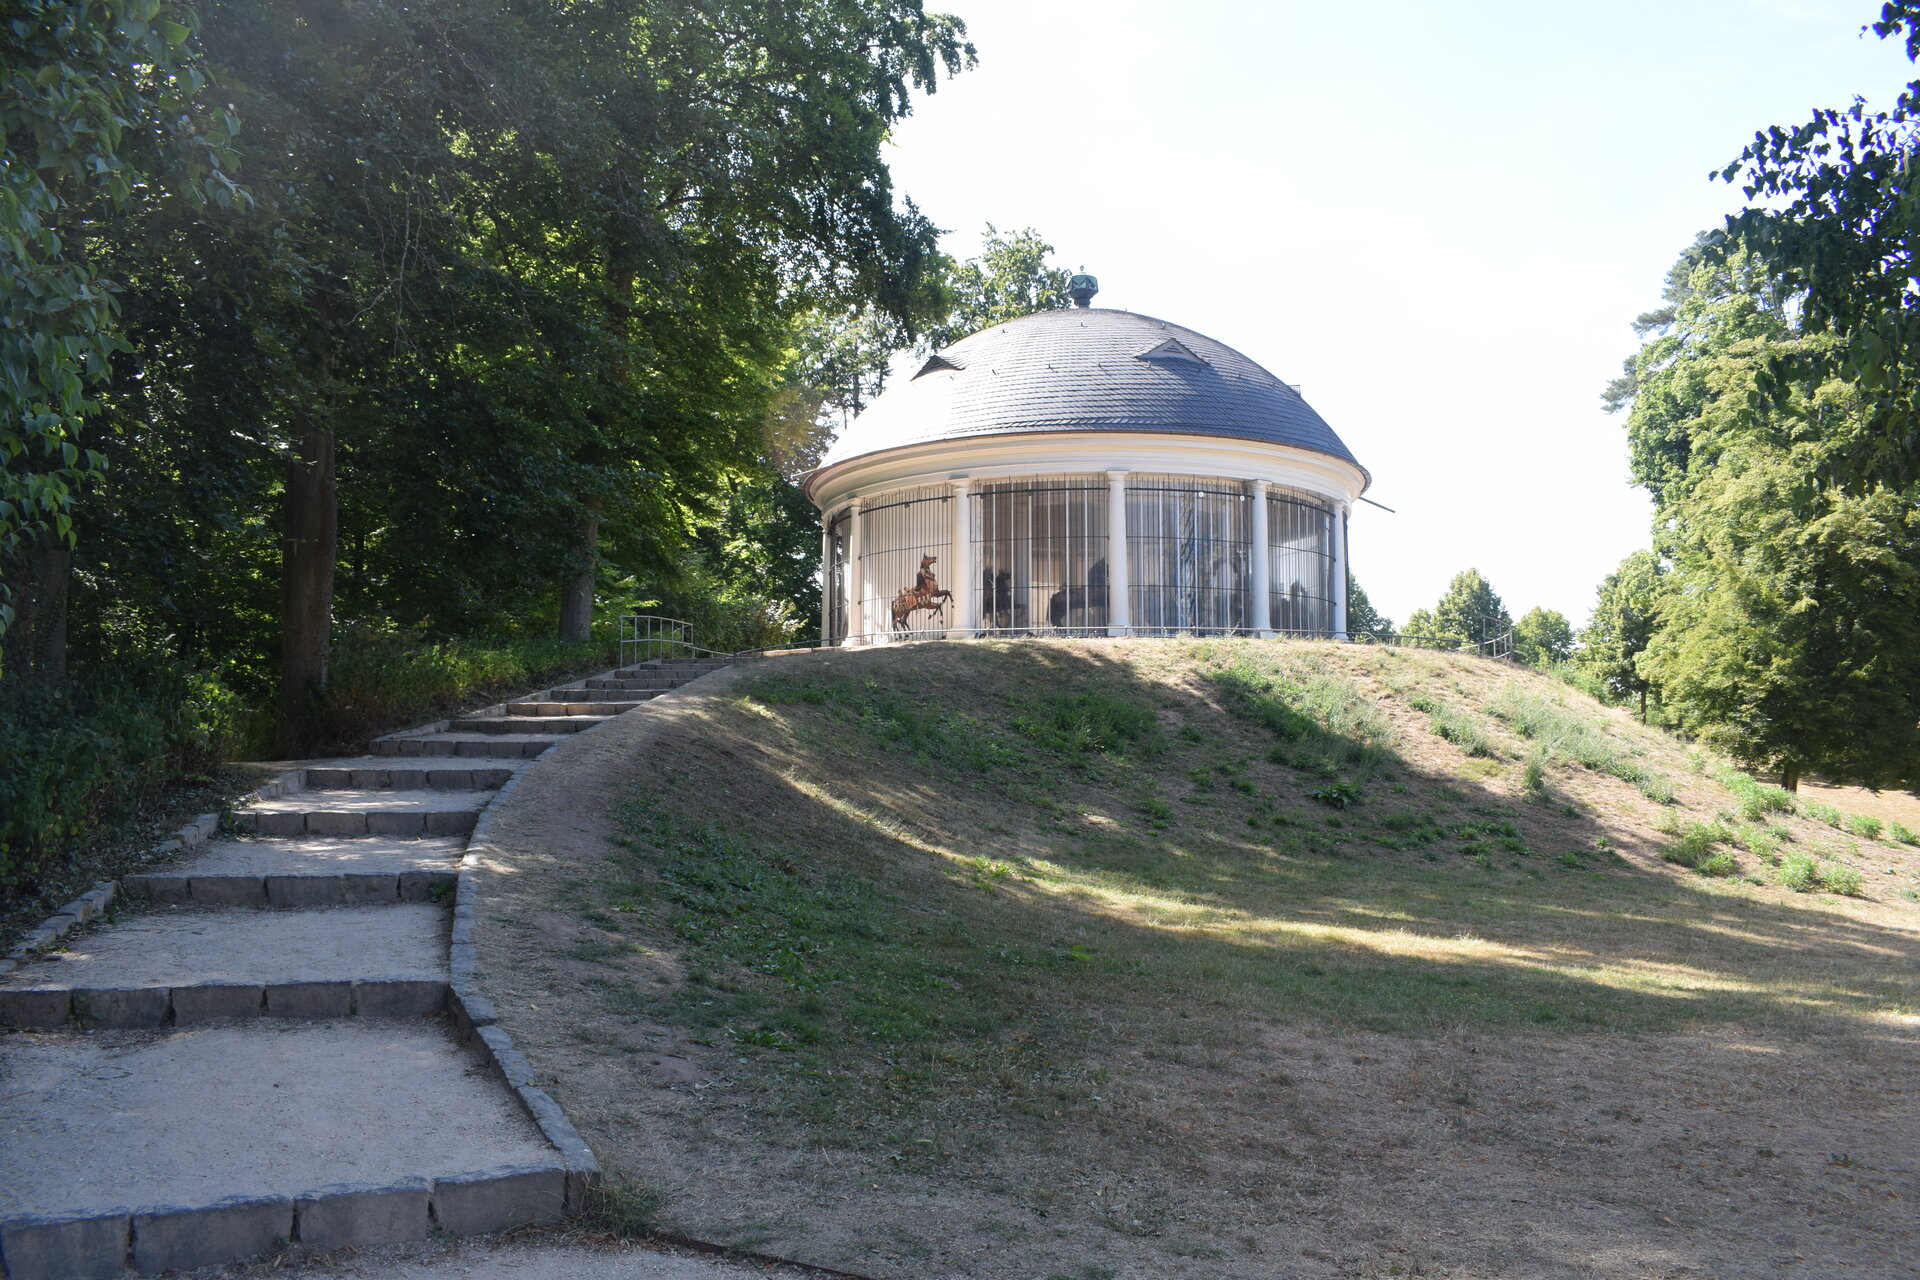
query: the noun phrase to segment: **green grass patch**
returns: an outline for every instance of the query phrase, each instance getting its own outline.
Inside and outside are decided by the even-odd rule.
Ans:
[[[1672,804],[1677,796],[1669,779],[1609,736],[1599,724],[1557,700],[1508,687],[1489,705],[1488,712],[1543,748],[1548,757],[1564,759],[1619,778],[1638,788],[1647,797],[1663,804]]]
[[[1714,770],[1713,778],[1734,795],[1738,803],[1739,817],[1748,822],[1759,822],[1771,813],[1793,814],[1800,808],[1796,797],[1782,788],[1761,784],[1749,774],[1730,767],[1724,767]]]

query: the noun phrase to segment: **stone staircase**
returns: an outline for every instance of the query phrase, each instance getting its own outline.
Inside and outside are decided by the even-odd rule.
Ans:
[[[496,1231],[577,1213],[596,1168],[587,1150],[472,988],[471,895],[460,869],[491,802],[551,746],[727,664],[723,659],[651,662],[374,742],[370,756],[304,764],[263,787],[220,833],[208,814],[175,838],[195,852],[184,862],[101,886],[43,927],[0,967],[0,1134],[0,1274],[11,1280],[76,1280],[197,1268],[262,1254],[292,1240],[316,1251]],[[104,909],[116,892],[136,906],[122,918],[58,940],[57,935]]]

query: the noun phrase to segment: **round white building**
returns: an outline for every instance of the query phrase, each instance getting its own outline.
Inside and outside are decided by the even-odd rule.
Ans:
[[[854,421],[805,483],[824,520],[823,642],[837,644],[964,635],[1294,634],[1345,637],[1347,516],[1371,477],[1300,393],[1239,352],[1194,331],[1137,313],[1085,307],[1093,282],[1075,277],[1077,308],[1037,313],[976,333],[931,357],[909,380],[894,384]]]

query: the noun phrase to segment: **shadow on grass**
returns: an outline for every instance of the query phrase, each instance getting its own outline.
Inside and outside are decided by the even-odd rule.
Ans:
[[[1057,1069],[1104,1026],[1131,1023],[1180,1034],[1168,1020],[1197,1015],[1221,1026],[1304,1016],[1375,1030],[1419,1033],[1461,1026],[1665,1029],[1712,1022],[1870,1016],[1911,1004],[1920,940],[1804,900],[1779,904],[1591,850],[1597,838],[1631,850],[1634,834],[1607,812],[1575,820],[1414,765],[1383,716],[1343,732],[1338,670],[1317,671],[1312,647],[1196,642],[1187,646],[936,645],[782,660],[746,683],[739,701],[715,708],[622,814],[629,837],[587,918],[615,935],[667,925],[690,980],[670,995],[640,996],[610,981],[622,1014],[645,1011],[724,1035],[738,1050],[829,1075],[855,1058],[893,1080],[933,1087]],[[1359,778],[1364,803],[1339,813],[1306,798],[1330,777]],[[578,958],[618,969],[618,947]],[[1425,840],[1407,840],[1409,810]]]

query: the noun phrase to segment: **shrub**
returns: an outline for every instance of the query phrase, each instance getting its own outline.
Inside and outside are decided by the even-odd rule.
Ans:
[[[1310,798],[1334,808],[1344,810],[1360,802],[1361,790],[1357,785],[1349,782],[1334,782],[1321,787],[1309,793]]]
[[[1771,812],[1794,813],[1799,806],[1795,796],[1779,787],[1761,784],[1750,775],[1733,768],[1721,768],[1714,772],[1714,779],[1734,794],[1739,803],[1740,816],[1747,821],[1758,821]]]
[[[59,688],[17,677],[0,680],[0,898],[35,893],[37,879],[53,860],[130,824],[161,787],[178,776],[201,774],[220,763],[233,737],[239,714],[238,700],[214,678],[172,661],[156,660],[77,675]]]
[[[1837,828],[1844,825],[1844,815],[1834,806],[1818,802],[1804,802],[1801,807],[1803,813],[1809,818]]]
[[[1821,887],[1831,892],[1848,896],[1862,896],[1864,889],[1864,881],[1860,871],[1850,867],[1829,865],[1819,869],[1819,879]]]
[[[1856,815],[1846,817],[1845,828],[1848,833],[1868,840],[1879,840],[1885,826],[1881,819],[1865,815]]]
[[[1732,876],[1738,873],[1738,860],[1731,852],[1722,850],[1708,855],[1699,862],[1696,868],[1700,873],[1711,876],[1722,877]]]
[[[1897,821],[1891,821],[1888,827],[1887,834],[1889,839],[1897,842],[1909,844],[1920,844],[1920,836]]]
[[[1805,853],[1795,851],[1784,856],[1776,872],[1776,876],[1780,884],[1794,892],[1810,892],[1820,884],[1820,870],[1814,859]]]
[[[1662,854],[1668,860],[1691,868],[1704,870],[1716,847],[1732,839],[1732,833],[1723,822],[1690,822],[1680,827],[1675,843]]]
[[[1739,843],[1750,852],[1762,858],[1771,858],[1785,841],[1784,829],[1774,826],[1750,827],[1739,832],[1736,837]]]

